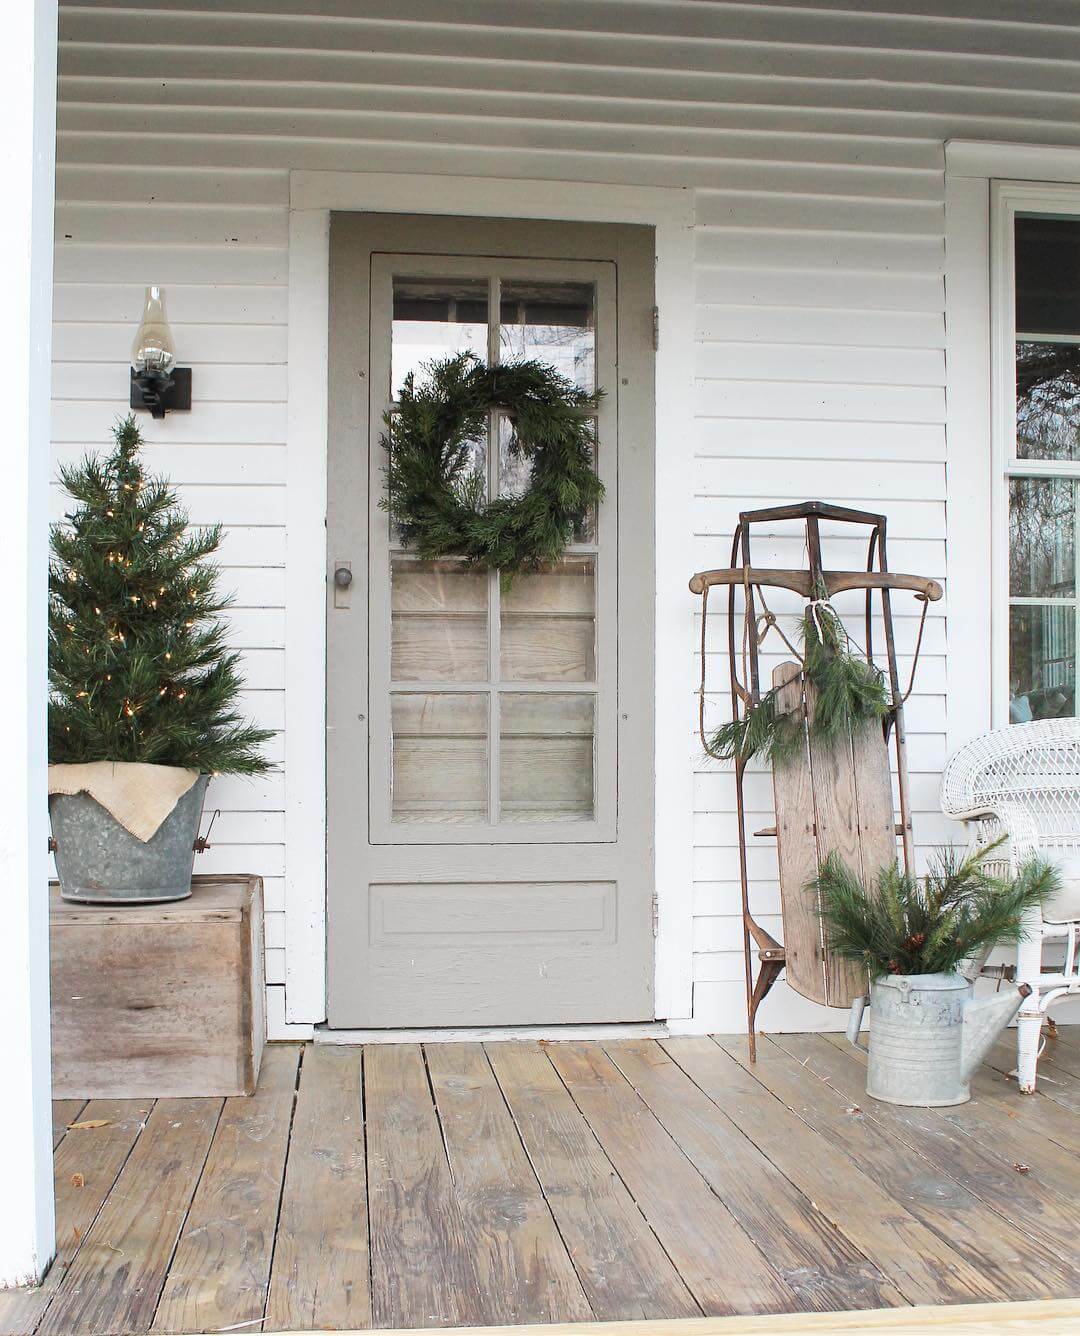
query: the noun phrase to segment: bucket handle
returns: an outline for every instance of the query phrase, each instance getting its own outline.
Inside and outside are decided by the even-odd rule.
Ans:
[[[220,815],[220,809],[216,809],[211,816],[210,823],[205,835],[197,836],[194,842],[193,849],[195,853],[203,853],[210,847],[209,838],[214,824],[216,820]]]
[[[868,1052],[868,1044],[859,1039],[865,1009],[870,999],[864,995],[855,998],[852,1002],[846,1030],[846,1036],[849,1042],[854,1046]]]

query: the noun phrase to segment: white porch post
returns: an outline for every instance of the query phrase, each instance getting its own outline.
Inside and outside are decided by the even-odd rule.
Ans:
[[[51,1139],[45,715],[46,502],[49,438],[57,13],[57,0],[8,0],[0,49],[0,93],[4,130],[0,142],[5,198],[0,214],[0,244],[6,293],[0,308],[0,402],[3,406],[3,515],[0,519],[0,568],[5,580],[4,643],[0,666],[0,698],[6,739],[0,778],[0,1009],[4,1017],[4,1090],[0,1108],[0,1286],[39,1281],[55,1250]]]

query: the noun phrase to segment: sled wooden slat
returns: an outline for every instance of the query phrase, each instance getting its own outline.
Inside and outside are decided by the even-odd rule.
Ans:
[[[773,785],[787,983],[799,993],[814,1000],[824,1001],[825,990],[821,927],[812,897],[801,890],[816,875],[818,858],[815,831],[814,788],[808,752],[802,751],[797,756],[773,766]],[[772,685],[780,688],[776,705],[783,714],[804,710],[801,667],[793,661],[779,665],[772,674]]]

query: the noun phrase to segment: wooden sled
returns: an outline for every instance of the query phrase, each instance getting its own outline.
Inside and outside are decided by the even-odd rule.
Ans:
[[[914,869],[903,706],[914,679],[901,691],[891,608],[892,591],[911,590],[923,605],[914,657],[917,662],[928,603],[941,598],[942,588],[932,579],[888,572],[886,557],[886,517],[814,501],[797,505],[742,513],[736,530],[730,567],[695,574],[689,588],[702,597],[701,646],[702,665],[699,722],[703,745],[708,749],[704,718],[706,690],[705,656],[709,590],[727,587],[729,677],[733,710],[737,719],[761,700],[759,647],[778,622],[763,600],[765,588],[789,589],[808,599],[823,586],[830,596],[849,590],[865,590],[865,653],[872,663],[875,602],[883,623],[887,679],[892,703],[883,725],[869,724],[852,737],[826,744],[810,735],[815,700],[798,661],[783,663],[772,674],[780,708],[802,718],[806,743],[803,753],[772,768],[776,825],[753,834],[776,839],[784,942],[778,942],[750,913],[744,785],[746,759],[735,760],[748,1032],[751,1061],[756,1060],[755,1021],[759,1006],[784,970],[790,987],[810,1000],[827,1006],[846,1007],[866,989],[865,973],[853,963],[831,955],[811,884],[822,861],[834,851],[866,881],[895,860],[900,838],[906,870]],[[750,555],[752,526],[784,520],[804,522],[808,569],[755,568]],[[869,526],[866,571],[825,571],[821,564],[820,521]],[[895,817],[888,743],[895,743],[900,820]],[[736,597],[743,591],[742,617],[737,614]],[[744,682],[739,672],[740,659],[745,665]]]

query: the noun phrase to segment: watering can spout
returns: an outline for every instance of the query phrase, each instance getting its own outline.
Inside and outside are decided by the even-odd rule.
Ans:
[[[1024,1000],[1032,992],[1029,985],[1021,984],[1016,993],[999,993],[978,1001],[970,1000],[964,1008],[961,1053],[961,1079],[966,1083],[983,1060],[992,1045],[1002,1031],[1014,1018]]]

